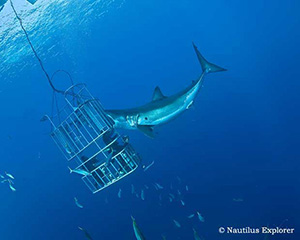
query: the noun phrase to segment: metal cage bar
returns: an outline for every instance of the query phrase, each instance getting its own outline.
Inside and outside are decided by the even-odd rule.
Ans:
[[[123,139],[113,127],[113,121],[105,112],[99,100],[94,98],[87,89],[85,84],[77,84],[68,88],[65,93],[64,98],[66,105],[61,109],[57,113],[54,117],[45,116],[49,120],[53,129],[50,135],[67,160],[69,164],[73,166],[71,169],[74,173],[82,174],[82,180],[93,193],[99,192],[109,186],[125,177],[134,171],[140,163],[141,159],[130,144]]]

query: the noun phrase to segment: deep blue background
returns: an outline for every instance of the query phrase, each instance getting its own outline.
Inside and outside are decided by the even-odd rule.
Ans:
[[[138,106],[150,101],[154,87],[158,84],[166,96],[182,90],[202,73],[191,44],[193,40],[208,60],[230,70],[208,76],[193,108],[171,123],[157,128],[157,137],[153,140],[138,132],[127,132],[135,148],[143,157],[145,164],[155,161],[155,165],[145,173],[140,169],[127,178],[102,192],[92,195],[79,177],[68,173],[67,163],[48,135],[50,125],[38,122],[41,116],[51,111],[51,91],[16,22],[18,36],[1,48],[6,50],[6,57],[17,57],[15,61],[6,63],[6,68],[0,72],[0,107],[1,130],[0,135],[0,172],[8,171],[15,176],[16,192],[12,192],[5,183],[0,185],[0,239],[84,239],[83,233],[78,230],[77,225],[86,228],[95,239],[134,239],[130,216],[134,216],[147,239],[160,239],[162,233],[169,239],[193,239],[192,230],[193,226],[205,239],[263,239],[264,236],[241,235],[237,236],[218,234],[219,226],[251,227],[278,226],[286,219],[283,226],[299,229],[299,158],[299,111],[300,15],[300,2],[295,0],[279,1],[174,1],[133,0],[92,6],[93,1],[87,1],[87,8],[80,8],[74,3],[66,4],[63,8],[55,7],[56,2],[42,4],[52,4],[53,13],[44,17],[43,21],[34,18],[35,27],[30,29],[33,43],[37,46],[49,73],[62,68],[69,71],[76,82],[86,82],[94,96],[99,98],[106,109],[122,108]],[[171,183],[183,192],[184,208],[178,201],[170,204],[167,196]],[[151,188],[145,192],[145,202],[131,195],[130,184],[139,190],[146,184]],[[205,223],[200,223],[196,218],[191,220],[186,217],[194,211],[200,211],[205,218]],[[155,181],[166,187],[161,191],[163,201],[159,206],[159,193],[152,186]],[[276,236],[269,239],[299,239],[297,233],[291,236]],[[9,50],[15,43],[26,49],[18,53]],[[73,200],[75,195],[84,206],[83,210],[77,208]],[[67,80],[63,74],[55,80],[59,87]],[[29,26],[29,15],[23,13],[25,26]],[[175,228],[173,218],[181,223],[182,228]],[[118,188],[122,188],[122,199],[117,198]],[[234,202],[232,198],[243,198],[244,202]],[[176,175],[183,179],[180,187]],[[183,190],[186,184],[190,187],[188,192]],[[41,9],[42,3],[37,3],[36,8]],[[46,29],[55,23],[55,29]],[[45,26],[48,19],[51,23]]]

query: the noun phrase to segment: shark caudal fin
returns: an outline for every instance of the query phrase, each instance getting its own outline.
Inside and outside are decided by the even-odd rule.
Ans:
[[[197,55],[197,56],[202,68],[202,71],[206,73],[211,73],[216,72],[225,71],[228,69],[225,69],[214,64],[207,61],[202,55],[199,51],[197,47],[194,43],[192,43],[195,51]]]

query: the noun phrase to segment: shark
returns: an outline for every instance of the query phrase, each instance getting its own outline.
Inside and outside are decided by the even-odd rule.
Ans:
[[[105,110],[106,114],[113,120],[115,129],[116,128],[139,130],[149,137],[154,138],[154,127],[163,124],[167,123],[176,118],[191,107],[203,84],[204,79],[207,74],[217,72],[226,71],[226,69],[216,65],[206,60],[200,52],[195,44],[193,42],[192,44],[202,69],[202,73],[196,81],[193,81],[191,85],[179,92],[173,95],[166,97],[158,86],[154,90],[152,97],[152,101],[142,106],[128,109],[114,110]]]

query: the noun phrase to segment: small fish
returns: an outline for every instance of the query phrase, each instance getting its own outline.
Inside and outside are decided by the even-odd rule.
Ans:
[[[0,176],[3,180],[5,177],[1,174],[0,175]]]
[[[138,226],[134,218],[134,217],[131,216],[133,223],[133,229],[137,240],[145,240],[145,238],[142,232]]]
[[[201,240],[200,237],[194,228],[193,227],[194,239],[197,240]]]
[[[122,193],[121,187],[118,192],[118,197],[121,198],[121,191]]]
[[[79,227],[78,227],[80,230],[84,232],[86,238],[90,240],[93,240],[91,236],[87,231],[88,230],[83,229],[85,228]]]
[[[169,193],[169,196],[173,198],[174,200],[175,198],[175,196],[173,194]]]
[[[139,194],[137,193],[135,194],[137,198],[139,198]]]
[[[131,193],[134,194],[135,193],[135,189],[133,184],[131,184]]]
[[[149,189],[150,188],[146,185],[144,185],[145,189]]]
[[[204,222],[205,220],[203,216],[198,212],[197,213],[198,217],[201,222]]]
[[[144,190],[141,190],[141,199],[144,200],[145,200],[144,194]]]
[[[195,215],[196,214],[192,214],[188,216],[189,219],[193,218]]]
[[[160,193],[159,198],[160,203],[162,200],[162,195]]]
[[[181,177],[176,176],[177,179],[180,184],[182,182],[180,178]]]
[[[9,182],[9,186],[11,190],[15,192],[16,190]]]
[[[187,184],[185,188],[187,192],[188,190],[189,192],[189,188]]]
[[[172,202],[173,200],[173,198],[169,197],[169,201]]]
[[[179,190],[177,190],[178,195],[180,196],[181,195],[181,191]]]
[[[14,184],[14,183],[11,179],[7,179],[7,180],[9,183],[10,184]]]
[[[156,185],[158,189],[163,189],[163,186],[159,185],[161,184],[155,183],[155,185]]]
[[[15,179],[13,175],[9,173],[5,172],[5,173],[9,178],[14,179]]]
[[[176,227],[180,228],[181,226],[179,222],[173,219],[173,221]]]
[[[153,167],[154,162],[153,160],[153,162],[148,165],[149,166],[144,167],[144,172],[146,172],[152,165]]]
[[[75,204],[80,208],[84,208],[82,207],[84,206],[79,203],[77,198],[75,196],[74,198]]]
[[[65,147],[65,151],[69,154],[70,154],[71,156],[72,152],[66,143]]]
[[[233,198],[233,201],[236,202],[242,202],[245,201],[241,198]]]
[[[9,180],[7,179],[5,179],[0,182],[3,183]]]
[[[185,207],[185,202],[182,200],[180,200],[183,207],[184,205]]]
[[[73,170],[69,167],[68,167],[70,171],[70,173],[76,173],[80,175],[87,176],[93,175],[91,173],[86,171],[87,170],[81,169],[73,169]]]

